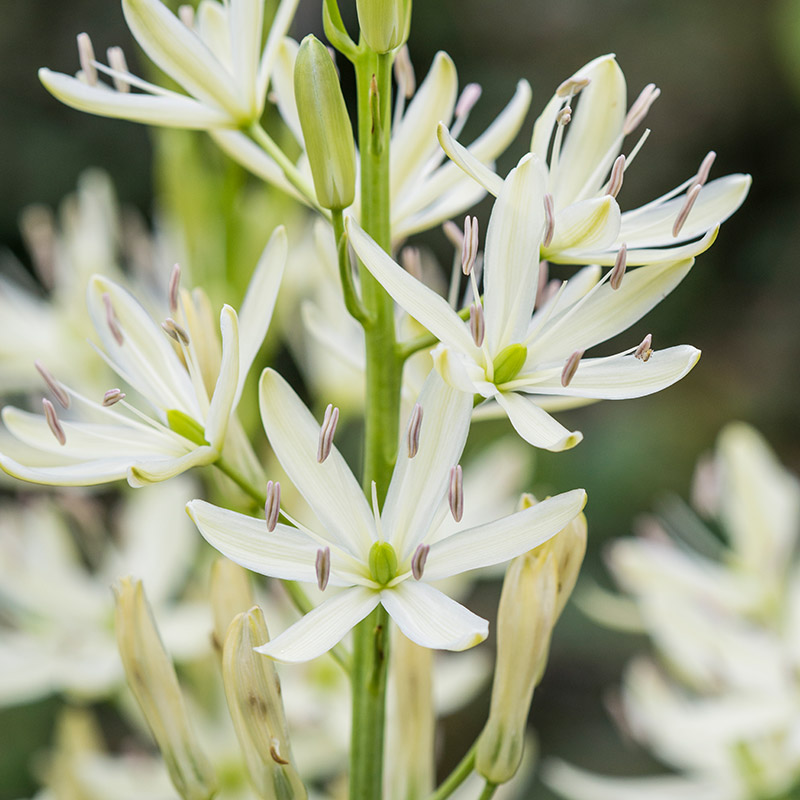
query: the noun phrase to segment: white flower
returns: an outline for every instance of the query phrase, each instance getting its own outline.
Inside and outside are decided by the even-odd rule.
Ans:
[[[582,359],[582,352],[628,328],[676,286],[692,267],[692,260],[662,263],[636,270],[625,276],[617,290],[600,277],[600,267],[587,267],[564,284],[535,310],[539,277],[539,246],[544,226],[544,173],[536,157],[528,154],[507,177],[492,212],[486,236],[483,301],[474,306],[481,325],[468,325],[442,297],[420,283],[393,261],[350,219],[347,224],[348,237],[358,256],[396,302],[444,343],[434,353],[436,367],[449,383],[465,392],[496,400],[520,435],[531,444],[556,451],[576,445],[582,437],[579,432],[570,432],[544,410],[571,407],[598,399],[635,398],[661,390],[683,377],[696,363],[700,352],[691,346],[675,347],[653,353],[647,347],[637,355],[637,348],[609,357]]]
[[[304,661],[320,655],[338,643],[349,630],[381,603],[407,637],[425,647],[460,651],[479,643],[488,634],[488,623],[433,587],[429,582],[507,560],[543,542],[563,528],[583,507],[586,495],[581,489],[561,494],[528,510],[430,542],[451,478],[451,472],[460,457],[468,431],[472,398],[447,386],[434,372],[418,398],[424,415],[416,455],[400,454],[381,514],[369,506],[354,476],[335,447],[321,464],[317,459],[320,427],[286,382],[272,370],[265,370],[260,386],[262,419],[270,442],[284,469],[314,511],[321,524],[321,530],[296,529],[279,523],[271,534],[263,522],[195,500],[187,508],[204,537],[222,553],[246,568],[275,577],[344,588],[259,650],[280,661]]]
[[[7,406],[1,415],[9,432],[32,448],[50,454],[51,466],[30,466],[0,454],[0,467],[12,476],[28,481],[54,485],[94,485],[126,477],[133,487],[166,479],[195,466],[211,464],[218,460],[226,443],[226,432],[238,403],[247,374],[266,333],[286,259],[287,246],[284,228],[277,228],[263,252],[244,301],[240,320],[231,306],[224,306],[220,318],[222,346],[221,357],[206,296],[200,292],[189,293],[174,286],[170,301],[172,315],[159,326],[126,290],[99,275],[91,280],[88,293],[89,313],[104,350],[100,353],[124,382],[152,407],[149,415],[123,399],[126,393],[114,388],[97,400],[83,396],[54,378],[49,379],[62,406],[69,406],[81,416],[77,421],[60,420],[53,404],[46,400],[44,417]],[[236,434],[234,448],[242,440]]]
[[[545,190],[552,197],[552,227],[540,250],[542,259],[560,263],[613,265],[623,244],[627,249],[627,265],[651,264],[661,260],[675,261],[695,256],[711,246],[720,224],[742,205],[752,181],[749,175],[735,174],[706,183],[714,154],[710,153],[696,174],[668,193],[635,210],[622,213],[616,199],[625,173],[639,148],[638,144],[627,157],[620,155],[624,138],[636,129],[660,92],[651,83],[626,113],[626,86],[624,77],[613,55],[604,55],[588,63],[561,85],[534,125],[530,149],[546,165]],[[503,182],[484,162],[461,146],[443,124],[439,128],[439,140],[448,155],[489,192],[499,197]],[[573,113],[571,103],[579,92],[577,109]]]

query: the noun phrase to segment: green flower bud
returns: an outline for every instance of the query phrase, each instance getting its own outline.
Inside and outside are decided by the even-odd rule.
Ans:
[[[369,558],[369,563],[370,573],[374,581],[382,586],[388,584],[397,574],[398,561],[396,553],[392,545],[386,542],[375,542],[370,549]]]
[[[527,357],[527,350],[522,344],[512,344],[503,349],[495,358],[493,362],[494,380],[495,385],[499,386],[512,380],[518,375],[524,364]]]
[[[212,564],[210,583],[210,598],[213,617],[213,643],[220,655],[232,620],[239,614],[251,609],[255,604],[248,571],[226,558],[219,558]]]
[[[411,17],[411,0],[357,0],[357,12],[362,35],[371,49],[378,53],[388,53],[403,45],[408,40]]]
[[[314,35],[307,35],[302,42],[295,61],[294,84],[297,107],[318,202],[322,207],[333,210],[341,210],[352,204],[355,194],[355,147],[351,125],[340,86],[335,66],[326,47]]]

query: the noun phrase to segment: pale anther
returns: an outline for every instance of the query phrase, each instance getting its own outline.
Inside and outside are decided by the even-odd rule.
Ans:
[[[70,399],[68,394],[64,388],[44,366],[40,361],[36,360],[34,364],[37,370],[58,402],[64,409],[68,409],[70,405]]]
[[[423,415],[423,410],[420,404],[416,402],[409,419],[407,435],[408,458],[414,458],[417,453],[419,448],[420,434]]]
[[[463,473],[460,464],[450,468],[449,493],[449,504],[452,516],[456,522],[460,522],[462,518],[464,505],[463,488]]]
[[[462,229],[457,224],[451,220],[447,220],[442,226],[444,233],[455,249],[460,250],[463,248],[464,237]]]
[[[184,346],[188,346],[190,341],[188,334],[184,328],[174,321],[171,317],[167,317],[160,327],[176,342]]]
[[[716,158],[716,153],[710,150],[704,158],[692,183],[687,191],[691,191],[696,186],[702,186],[707,182],[711,168]]]
[[[625,155],[619,155],[615,161],[611,171],[606,194],[612,197],[616,198],[623,185],[623,180],[626,161]]]
[[[623,127],[623,135],[627,135],[633,131],[644,119],[653,103],[660,95],[660,90],[653,83],[649,83],[642,91],[637,99],[631,106],[626,116]]]
[[[567,360],[561,374],[561,384],[563,387],[567,387],[574,377],[580,364],[580,361],[584,353],[584,350],[577,350],[572,353]]]
[[[44,413],[49,428],[60,445],[64,446],[66,443],[66,436],[63,428],[59,420],[54,407],[52,403],[45,398],[42,401]]]
[[[619,289],[626,271],[627,261],[627,244],[623,242],[616,256],[615,262],[610,274],[609,281],[611,287],[614,291]]]
[[[549,269],[549,265],[546,260],[542,260],[539,264],[536,298],[535,299],[535,309],[539,308],[543,305],[545,293],[548,285]]]
[[[84,32],[77,35],[77,45],[81,70],[86,81],[89,85],[94,86],[98,84],[98,75],[97,70],[93,62],[95,61],[95,55],[91,39],[88,33]]]
[[[544,247],[548,247],[552,242],[555,230],[555,213],[553,196],[549,193],[545,193],[544,198],[545,220],[545,229],[542,243]]]
[[[339,416],[339,409],[328,403],[320,430],[317,455],[317,461],[322,464],[327,458],[331,451],[336,428]]]
[[[687,193],[685,202],[678,215],[673,226],[672,233],[673,237],[677,237],[680,233],[693,207],[702,188],[702,185],[694,185]]]
[[[174,314],[178,311],[179,292],[181,269],[177,262],[173,267],[170,277],[168,291],[169,303],[170,311]]]
[[[103,407],[109,407],[114,405],[124,399],[126,395],[118,388],[113,388],[105,391],[102,403]]]
[[[424,569],[431,546],[425,543],[418,545],[412,557],[411,564],[411,569],[414,579],[418,581],[422,578]]]
[[[477,347],[481,347],[483,343],[485,335],[485,317],[483,308],[479,303],[475,303],[470,306],[469,313],[469,325],[471,334],[474,342]]]
[[[572,116],[572,109],[570,105],[566,105],[558,112],[556,116],[556,120],[557,124],[563,127],[570,123]]]
[[[124,73],[128,72],[127,62],[122,48],[118,46],[112,46],[107,49],[107,57],[109,65],[115,72]],[[112,79],[116,90],[119,92],[126,93],[130,91],[130,84],[122,78],[116,75],[112,75]]]
[[[195,12],[193,6],[186,4],[182,4],[178,9],[178,16],[181,21],[187,28],[192,29],[194,25]]]
[[[117,344],[121,347],[124,342],[124,338],[115,313],[109,293],[103,293],[102,297],[106,313],[106,320],[108,327],[112,334]]]
[[[557,96],[562,97],[573,96],[577,94],[590,83],[590,78],[575,78],[573,77],[566,80],[560,84],[556,91]]]
[[[416,88],[416,80],[414,71],[407,45],[404,45],[397,53],[394,63],[394,73],[399,91],[406,99],[410,99],[414,95]]]
[[[419,248],[411,246],[405,246],[400,253],[400,263],[406,271],[418,280],[422,280],[422,263]]]
[[[460,118],[468,115],[480,98],[482,93],[482,87],[476,83],[470,83],[463,90],[457,102],[455,110],[455,117]]]
[[[278,739],[273,737],[270,741],[270,749],[269,747],[270,756],[274,762],[283,765],[291,763],[280,754],[280,743]]]
[[[318,587],[323,592],[327,586],[330,577],[331,563],[330,548],[326,546],[317,550],[315,566]]]
[[[479,233],[478,218],[467,215],[464,221],[464,232],[461,257],[462,269],[463,274],[468,276],[474,268],[478,253]]]
[[[652,346],[652,335],[648,333],[634,352],[634,356],[644,362],[648,361],[653,353]]]
[[[277,524],[280,511],[280,507],[281,487],[278,481],[273,482],[271,480],[267,482],[266,491],[265,514],[267,528],[268,532],[273,532]]]

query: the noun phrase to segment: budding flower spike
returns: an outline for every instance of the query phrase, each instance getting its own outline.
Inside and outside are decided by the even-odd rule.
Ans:
[[[357,481],[334,445],[322,464],[317,459],[319,425],[283,378],[271,370],[263,372],[260,388],[262,420],[271,445],[286,473],[314,511],[322,526],[316,530],[277,523],[273,534],[265,533],[264,522],[194,499],[186,509],[204,537],[225,556],[251,570],[277,578],[318,584],[334,594],[280,635],[257,650],[277,660],[293,662],[313,659],[330,649],[381,603],[406,637],[426,648],[462,650],[478,644],[488,634],[488,623],[430,585],[440,579],[507,560],[548,540],[580,512],[586,500],[583,490],[567,492],[521,512],[438,539],[436,535],[451,482],[451,468],[458,462],[467,437],[473,399],[449,386],[432,371],[417,402],[424,411],[416,453],[397,462],[382,510],[368,504]],[[412,431],[420,414],[412,413]]]
[[[602,358],[583,358],[583,352],[627,329],[669,293],[684,278],[694,262],[690,259],[662,262],[623,274],[625,254],[615,269],[602,276],[600,266],[588,266],[551,292],[540,278],[547,266],[539,263],[539,248],[547,226],[546,173],[540,161],[529,153],[503,182],[487,228],[484,255],[484,289],[482,298],[474,286],[475,303],[470,308],[468,321],[463,320],[446,300],[402,269],[351,219],[346,222],[350,243],[364,264],[398,304],[442,342],[433,353],[435,366],[447,382],[467,394],[498,402],[519,434],[532,445],[556,451],[569,448],[580,442],[582,434],[565,428],[547,412],[598,400],[640,397],[666,388],[687,374],[699,358],[699,351],[687,345],[654,352],[646,345]]]
[[[751,182],[750,175],[735,174],[707,182],[715,153],[708,153],[695,175],[673,190],[635,210],[622,212],[617,201],[625,175],[650,132],[646,129],[629,154],[620,154],[625,138],[640,126],[660,92],[653,84],[648,85],[626,113],[626,81],[613,55],[604,55],[588,63],[560,86],[534,125],[530,148],[543,164],[549,208],[548,232],[541,244],[541,257],[554,263],[615,265],[621,247],[626,246],[629,267],[695,257],[714,242],[719,225],[738,209],[748,193]],[[498,197],[503,183],[484,159],[460,145],[455,131],[439,125],[439,141],[450,158],[490,193]]]
[[[226,304],[220,314],[221,356],[216,351],[213,320],[187,290],[179,290],[175,271],[170,289],[170,310],[180,321],[168,317],[159,325],[124,288],[101,276],[93,276],[88,287],[88,309],[101,344],[100,355],[122,380],[135,389],[140,402],[128,402],[120,388],[110,388],[100,399],[86,397],[39,369],[62,406],[68,405],[74,418],[61,420],[51,402],[45,399],[43,417],[7,405],[1,416],[10,434],[44,453],[57,455],[52,466],[26,465],[0,453],[0,467],[10,475],[30,482],[54,485],[94,485],[125,478],[135,487],[169,478],[193,467],[213,463],[220,459],[248,371],[265,337],[287,256],[286,231],[281,227],[272,235],[255,270],[239,316]],[[141,399],[150,407],[142,411]]]

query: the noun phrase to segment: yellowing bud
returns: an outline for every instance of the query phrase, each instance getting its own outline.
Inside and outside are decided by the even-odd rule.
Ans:
[[[129,685],[158,745],[176,790],[184,800],[209,800],[217,793],[216,778],[208,760],[200,749],[188,719],[184,702],[172,662],[162,643],[140,581],[125,577],[114,589],[116,606],[115,620],[118,646]]]
[[[268,632],[261,609],[256,606],[245,613],[238,614],[231,624],[224,644],[222,666],[224,688],[231,718],[244,756],[251,782],[258,796],[267,800],[305,800],[307,792],[291,761],[288,731],[281,698],[279,680],[272,661],[253,649],[268,642]]]
[[[378,53],[388,53],[403,45],[408,40],[411,17],[411,0],[357,0],[357,12],[362,35],[371,49]]]
[[[210,597],[214,626],[214,644],[220,655],[225,641],[230,624],[235,617],[253,607],[255,603],[248,571],[226,558],[220,557],[214,561],[211,572],[210,585]]]
[[[318,202],[322,207],[333,210],[341,210],[352,204],[355,194],[355,149],[352,128],[341,90],[335,66],[326,47],[312,34],[302,40],[295,63],[294,80],[296,103]]]

